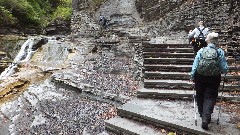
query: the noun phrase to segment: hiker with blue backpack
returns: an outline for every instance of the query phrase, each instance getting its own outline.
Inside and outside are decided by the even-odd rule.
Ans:
[[[193,63],[191,74],[191,78],[194,83],[195,88],[196,92],[196,99],[199,113],[202,118],[202,128],[206,130],[208,130],[208,124],[210,124],[211,118],[216,100],[218,96],[218,89],[220,85],[221,79],[221,73],[226,74],[228,71],[228,66],[225,57],[224,51],[220,48],[218,48],[218,33],[212,32],[207,35],[206,41],[207,43],[207,47],[203,47],[198,51]]]
[[[205,27],[204,26],[203,21],[199,21],[199,27],[195,28],[194,30],[190,30],[188,36],[190,40],[190,43],[193,47],[194,52],[194,56],[196,56],[197,52],[203,47],[206,47],[207,45],[206,40],[205,42],[206,36],[209,32],[209,29]]]

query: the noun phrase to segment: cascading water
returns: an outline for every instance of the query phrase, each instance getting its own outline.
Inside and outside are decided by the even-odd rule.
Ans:
[[[25,61],[25,59],[29,57],[28,54],[29,56],[32,49],[34,38],[29,38],[22,46],[18,54],[15,58],[13,63],[18,63],[24,61]]]
[[[9,76],[13,74],[14,73],[16,68],[17,68],[17,66],[20,62],[24,62],[28,61],[31,57],[33,55],[34,51],[32,51],[33,44],[34,42],[34,37],[33,39],[32,37],[28,39],[22,46],[19,52],[15,58],[12,64],[2,72],[0,76],[0,80],[4,79]]]

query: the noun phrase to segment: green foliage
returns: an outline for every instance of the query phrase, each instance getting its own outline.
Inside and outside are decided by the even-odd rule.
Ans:
[[[65,7],[61,6],[58,6],[56,11],[54,12],[53,17],[54,20],[60,18],[65,20],[69,20],[71,16],[72,12],[72,9],[70,8]]]
[[[0,6],[0,26],[2,26],[6,24],[10,25],[14,25],[16,22],[16,18],[14,17],[13,16],[11,13],[2,6]]]
[[[16,18],[17,18],[19,24],[30,25],[40,25],[38,24],[40,20],[39,15],[34,9],[33,7],[28,1],[24,0],[1,0],[1,6],[5,7],[9,12],[10,13]]]
[[[21,27],[40,27],[38,28],[45,27],[50,21],[51,23],[54,19],[58,19],[60,18],[63,20],[70,19],[72,13],[71,6],[72,0],[0,0],[0,26],[3,26],[16,25],[16,24]]]
[[[72,0],[51,0],[56,2],[57,1],[59,2],[59,6],[58,4],[56,11],[54,12],[52,17],[54,20],[60,18],[60,19],[69,20],[71,16],[72,12],[72,10],[71,6]]]

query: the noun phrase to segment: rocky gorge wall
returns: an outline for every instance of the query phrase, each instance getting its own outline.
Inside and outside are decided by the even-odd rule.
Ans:
[[[183,31],[188,32],[189,30],[194,28],[199,20],[203,20],[206,26],[210,28],[211,30],[220,33],[220,44],[226,47],[228,55],[240,60],[240,24],[239,13],[240,7],[239,0],[178,0],[150,0],[152,1],[146,0],[137,0],[136,5],[137,9],[141,16],[147,24],[152,24],[154,28],[159,30],[156,34],[165,34],[170,32],[179,31]]]

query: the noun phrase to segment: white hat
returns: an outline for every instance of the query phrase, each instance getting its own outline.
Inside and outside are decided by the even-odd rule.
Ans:
[[[206,39],[204,40],[207,41],[208,41],[214,38],[217,38],[218,37],[218,33],[212,32],[208,34]]]

